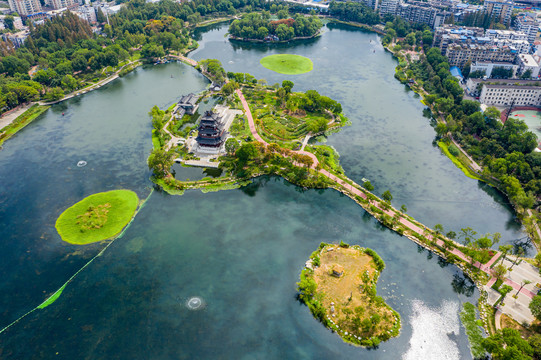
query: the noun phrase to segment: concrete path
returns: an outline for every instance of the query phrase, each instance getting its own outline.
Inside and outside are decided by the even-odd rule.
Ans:
[[[24,104],[17,107],[9,111],[4,113],[0,118],[0,130],[12,123],[17,117],[21,115],[33,105],[35,103],[27,103],[29,104]]]
[[[179,105],[177,104],[174,108],[171,113],[172,114],[170,118],[167,122],[163,127],[164,132],[170,136],[171,138],[166,145],[165,148],[166,151],[169,151],[173,145],[177,144],[177,142],[184,138],[177,137],[172,134],[168,129],[169,124],[170,124],[174,117],[173,115],[176,112]]]
[[[214,162],[199,160],[187,160],[183,162],[186,165],[198,167],[214,168],[218,168],[220,163],[218,162]]]
[[[495,315],[495,324],[496,330],[500,330],[501,328],[501,317],[502,313],[501,310],[497,309]]]
[[[311,137],[311,133],[308,133],[305,137],[302,143],[302,145],[300,149],[300,151],[303,151],[308,142]]]
[[[196,66],[198,65],[198,62],[194,60],[181,55],[168,55],[168,57],[174,58],[180,60],[189,64],[195,67]]]

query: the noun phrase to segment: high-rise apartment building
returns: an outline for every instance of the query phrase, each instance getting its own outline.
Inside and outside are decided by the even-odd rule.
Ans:
[[[514,27],[517,31],[523,32],[527,35],[527,39],[529,43],[533,45],[538,32],[539,26],[538,22],[532,17],[525,14],[519,14],[515,20]]]
[[[41,5],[39,0],[8,0],[9,4],[11,10],[17,12],[19,15],[24,16],[34,14],[39,12],[42,10]]]
[[[514,0],[485,0],[483,6],[483,11],[487,12],[491,17],[494,21],[499,22],[506,25],[510,25],[511,17],[514,5]]]

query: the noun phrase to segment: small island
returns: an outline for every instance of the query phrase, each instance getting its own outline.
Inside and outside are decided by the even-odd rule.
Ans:
[[[84,245],[109,239],[119,234],[126,225],[130,222],[134,215],[139,203],[138,197],[133,191],[127,190],[115,190],[91,195],[71,206],[62,213],[57,220],[55,226],[63,241],[65,241],[71,244]]]
[[[287,12],[280,14],[281,19],[271,20],[270,13],[264,11],[260,13],[251,13],[243,15],[241,19],[236,20],[231,23],[229,30],[230,39],[236,40],[256,42],[286,42],[292,40],[310,39],[318,35],[323,25],[317,16],[305,16],[297,13],[292,19]]]
[[[381,341],[385,341],[399,334],[401,323],[399,314],[385,303],[384,299],[376,294],[376,286],[379,275],[385,266],[383,260],[371,249],[354,246],[342,242],[338,245],[321,243],[320,247],[311,256],[301,274],[301,279],[298,284],[299,300],[306,304],[314,316],[326,326],[338,334],[346,342],[356,345],[368,347],[377,347]]]
[[[260,60],[260,64],[264,67],[268,69],[281,74],[292,75],[296,75],[306,73],[312,71],[313,67],[312,61],[308,58],[303,56],[290,54],[276,54],[274,55],[270,55],[265,57]]]

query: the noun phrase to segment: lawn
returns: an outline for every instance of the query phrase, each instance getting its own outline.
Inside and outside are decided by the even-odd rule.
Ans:
[[[115,191],[104,192],[91,195],[75,204],[64,211],[57,220],[55,226],[63,241],[73,244],[82,245],[101,241],[112,238],[120,233],[125,226],[129,223],[137,208],[139,201],[138,197],[133,191],[125,190],[113,190]]]
[[[260,60],[260,63],[263,67],[281,74],[294,75],[306,73],[312,71],[313,67],[313,63],[309,58],[298,55],[286,54],[277,54],[265,57]]]

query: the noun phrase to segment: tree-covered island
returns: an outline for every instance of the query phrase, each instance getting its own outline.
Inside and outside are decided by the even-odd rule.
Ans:
[[[306,304],[316,318],[339,335],[344,341],[357,345],[369,347],[377,347],[381,341],[385,341],[399,334],[401,323],[399,314],[385,303],[384,299],[376,294],[376,286],[379,275],[385,266],[384,262],[373,250],[355,245],[351,246],[342,242],[338,245],[321,243],[319,249],[312,253],[309,260],[301,273],[301,278],[298,284],[299,300]]]
[[[317,16],[305,16],[301,14],[296,14],[292,19],[286,11],[278,14],[280,18],[276,20],[271,20],[270,12],[266,11],[246,14],[239,19],[232,22],[229,29],[230,39],[249,41],[263,41],[276,42],[310,38],[318,35],[322,26],[322,23]]]

